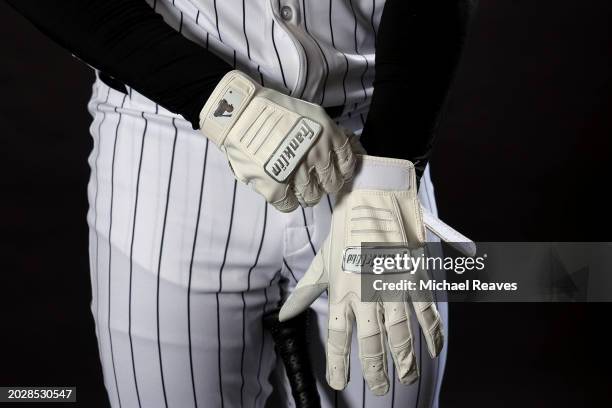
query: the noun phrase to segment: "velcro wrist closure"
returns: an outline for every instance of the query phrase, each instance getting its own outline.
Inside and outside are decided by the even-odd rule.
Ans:
[[[255,93],[260,86],[253,81],[245,74],[237,70],[233,70],[226,74],[218,84],[204,106],[200,113],[199,118],[200,129],[203,134],[219,146],[222,146],[229,132],[240,117],[240,116],[253,97]]]
[[[361,190],[366,189],[373,190],[396,191],[406,191],[416,186],[416,180],[414,166],[410,161],[405,160],[381,157],[365,155],[357,155],[355,171],[351,185],[351,190]]]

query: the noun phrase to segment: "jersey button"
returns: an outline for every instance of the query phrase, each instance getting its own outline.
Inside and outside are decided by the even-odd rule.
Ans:
[[[288,21],[292,19],[293,15],[293,10],[288,6],[283,6],[280,11],[281,11],[281,16],[284,20]]]

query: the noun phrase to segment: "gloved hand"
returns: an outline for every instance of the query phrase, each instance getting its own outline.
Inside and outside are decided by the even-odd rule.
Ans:
[[[361,296],[361,277],[352,265],[364,242],[377,243],[402,243],[409,247],[421,246],[425,241],[425,227],[421,206],[417,197],[416,180],[413,163],[402,160],[359,155],[353,180],[344,187],[337,196],[329,235],[306,273],[282,307],[279,317],[281,321],[291,318],[307,308],[323,291],[328,290],[329,312],[326,377],[330,387],[339,390],[344,389],[348,381],[350,349],[353,319],[357,324],[359,351],[365,381],[374,394],[383,395],[388,391],[389,383],[385,342],[388,342],[400,381],[404,383],[411,383],[419,376],[414,353],[410,321],[410,302],[424,335],[430,355],[436,357],[443,346],[443,333],[440,317],[430,293],[421,293],[417,300],[404,298],[400,301],[389,302],[385,301],[363,302]],[[443,230],[449,234],[443,238],[456,242],[465,240],[464,248],[472,255],[476,249],[469,240],[428,215],[438,232]]]
[[[355,159],[347,133],[334,123],[321,106],[290,97],[274,90],[260,86],[240,71],[231,71],[222,78],[200,113],[200,126],[202,133],[220,147],[227,156],[236,178],[249,185],[280,211],[287,212],[294,210],[298,205],[311,206],[317,203],[323,194],[337,192],[352,175]]]

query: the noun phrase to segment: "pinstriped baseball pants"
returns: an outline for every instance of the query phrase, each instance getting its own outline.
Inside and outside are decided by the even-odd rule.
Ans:
[[[273,390],[287,406],[293,406],[269,335],[262,327],[262,315],[273,309],[305,272],[328,232],[334,200],[325,196],[318,206],[283,214],[266,204],[260,196],[234,180],[224,155],[186,121],[134,93],[126,95],[96,81],[89,107],[94,119],[89,130],[95,143],[89,158],[91,175],[88,187],[92,308],[106,388],[112,407],[264,407]],[[446,346],[441,357],[431,360],[418,335],[414,342],[422,378],[408,387],[394,381],[387,396],[375,397],[364,385],[354,337],[350,383],[343,392],[335,392],[325,384],[325,337],[327,325],[327,303],[323,297],[313,305],[318,321],[311,335],[311,352],[323,407],[435,407],[444,369]],[[436,211],[428,174],[419,193],[425,205]],[[447,305],[441,302],[438,306],[448,329]],[[415,324],[412,333],[421,333]]]

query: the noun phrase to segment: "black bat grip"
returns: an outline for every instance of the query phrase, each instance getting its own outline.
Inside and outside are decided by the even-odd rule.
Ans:
[[[310,360],[308,349],[307,333],[313,311],[309,309],[294,318],[284,322],[278,321],[278,310],[271,311],[264,316],[264,325],[271,333],[277,349],[285,368],[289,381],[296,408],[320,408],[321,406],[315,378]]]

